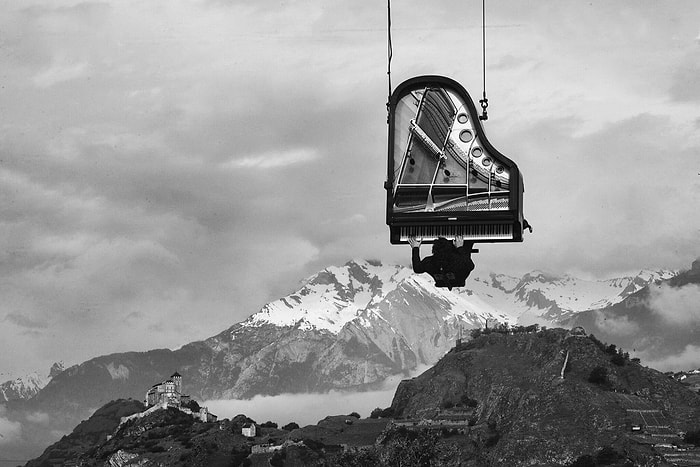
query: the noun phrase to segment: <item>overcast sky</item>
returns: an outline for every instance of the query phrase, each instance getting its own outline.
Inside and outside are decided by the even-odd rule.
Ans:
[[[387,132],[386,120],[387,80],[386,3],[375,1],[140,1],[4,0],[0,12],[0,381],[34,370],[46,371],[54,360],[74,364],[105,353],[177,346],[215,334],[297,287],[300,280],[326,266],[361,257],[408,264],[408,246],[390,246],[384,221]],[[700,3],[696,1],[488,0],[487,5],[487,89],[490,105],[485,130],[491,144],[518,164],[525,178],[525,214],[535,230],[522,244],[482,245],[475,271],[520,274],[537,268],[598,279],[650,268],[687,268],[700,253]],[[478,100],[482,90],[481,41],[481,1],[404,1],[392,4],[394,58],[392,64],[393,85],[419,74],[442,74],[456,79]]]

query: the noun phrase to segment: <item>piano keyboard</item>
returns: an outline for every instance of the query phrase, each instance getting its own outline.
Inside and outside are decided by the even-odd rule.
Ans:
[[[451,239],[458,237],[464,238],[468,240],[490,240],[513,239],[513,223],[483,223],[485,224],[461,225],[446,225],[404,226],[400,227],[399,236],[401,242],[405,242],[411,237],[416,237],[421,239],[426,242],[433,241],[440,237]]]

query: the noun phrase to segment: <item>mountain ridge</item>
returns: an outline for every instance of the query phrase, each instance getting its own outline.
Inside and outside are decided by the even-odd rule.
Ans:
[[[308,277],[297,290],[269,304],[248,318],[207,339],[186,344],[176,350],[156,349],[144,352],[123,352],[100,356],[70,367],[57,375],[30,400],[7,402],[7,417],[27,425],[27,413],[47,413],[48,422],[28,428],[28,432],[60,433],[110,400],[126,397],[141,399],[151,385],[166,378],[177,369],[187,383],[187,391],[199,400],[242,398],[283,393],[322,392],[334,389],[364,390],[377,387],[389,376],[407,374],[420,365],[434,363],[469,329],[499,322],[514,324],[531,320],[552,323],[546,317],[563,316],[557,303],[562,287],[589,283],[558,277],[551,283],[542,274],[532,274],[524,280],[502,275],[470,278],[465,289],[450,291],[435,288],[428,275],[416,275],[408,268],[369,261],[351,261],[342,266],[332,266]],[[619,296],[620,290],[635,280],[629,280],[586,288],[605,291],[606,300]],[[649,278],[673,275],[662,271]],[[497,287],[486,288],[490,282],[497,283]]]
[[[54,362],[48,372],[43,374],[37,371],[28,374],[0,384],[0,403],[14,400],[29,399],[33,397],[42,389],[47,385],[52,378],[64,370],[63,362]]]

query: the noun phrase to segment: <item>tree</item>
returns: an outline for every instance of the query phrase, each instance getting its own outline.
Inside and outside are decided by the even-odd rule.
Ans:
[[[438,446],[439,436],[437,432],[422,431],[418,432],[398,429],[387,433],[387,437],[383,444],[385,448],[380,451],[381,465],[388,466],[425,466],[436,465],[435,462],[439,453]]]
[[[284,461],[286,457],[286,451],[282,450],[280,451],[275,451],[275,452],[269,460],[268,463],[274,467],[283,467],[284,465]]]
[[[361,418],[361,417],[358,412],[353,412],[348,415],[350,417]]]
[[[689,431],[685,434],[684,439],[687,442],[693,444],[697,446],[700,446],[700,429],[697,430]]]
[[[608,383],[608,370],[604,367],[599,366],[594,368],[591,372],[589,376],[588,381],[592,383],[602,385]]]
[[[193,412],[197,413],[200,411],[200,407],[197,401],[195,400],[191,400],[187,403],[186,403],[181,406],[189,409]]]
[[[618,366],[624,366],[626,362],[624,356],[619,353],[617,353],[611,357],[611,362],[614,364]]]
[[[596,459],[598,465],[611,465],[624,458],[624,456],[620,453],[610,446],[606,446],[597,454]]]
[[[473,408],[478,406],[478,401],[474,399],[469,397],[467,394],[463,394],[460,399],[460,401],[464,406]]]
[[[283,430],[290,431],[300,428],[298,424],[295,422],[290,422],[282,427]]]
[[[370,418],[374,419],[379,418],[382,412],[382,409],[378,407],[371,411]]]
[[[278,424],[274,422],[270,421],[263,422],[260,426],[264,428],[278,428]]]
[[[573,462],[569,467],[596,467],[597,464],[594,457],[590,455],[582,455]]]

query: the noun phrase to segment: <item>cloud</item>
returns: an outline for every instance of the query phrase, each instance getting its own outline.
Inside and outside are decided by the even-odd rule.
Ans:
[[[22,434],[22,426],[20,422],[12,421],[4,417],[6,410],[4,405],[0,405],[0,445],[10,445],[18,440]]]
[[[45,412],[41,412],[37,411],[38,412],[33,412],[26,414],[25,419],[30,422],[41,425],[48,426],[50,419],[49,414]]]
[[[640,357],[643,364],[661,371],[686,371],[700,368],[700,346],[690,344],[685,347],[683,351],[677,354],[668,356],[661,358],[657,358],[651,355],[640,353]]]
[[[688,101],[697,102],[700,98],[700,86],[695,78],[700,72],[700,67],[697,62],[700,58],[700,49],[697,47],[700,42],[696,37],[694,47],[687,51],[682,57],[682,59],[675,68],[671,83],[669,90],[670,96],[675,102],[684,102]]]
[[[18,326],[30,329],[44,329],[48,326],[46,322],[42,322],[20,314],[16,313],[8,313],[3,320],[10,322]]]
[[[289,422],[293,421],[302,426],[314,424],[328,415],[346,415],[352,412],[358,412],[362,418],[369,417],[371,411],[378,407],[383,408],[390,406],[398,383],[407,376],[394,376],[386,379],[378,390],[359,392],[338,391],[334,390],[324,393],[298,394],[284,394],[276,396],[257,396],[249,400],[215,400],[205,401],[202,405],[206,406],[214,413],[221,418],[231,418],[239,414],[244,414],[260,423],[270,420],[276,422],[281,426]],[[427,370],[429,366],[421,366],[411,373],[410,378]]]
[[[649,306],[652,311],[671,325],[682,326],[700,325],[700,285],[691,283],[680,287],[674,287],[664,284],[650,288],[649,302]]]
[[[265,154],[234,159],[222,165],[224,168],[239,169],[263,169],[280,168],[311,161],[318,157],[314,150],[304,149],[299,149],[281,153]]]
[[[390,390],[353,393],[335,391],[319,394],[286,394],[275,396],[257,396],[250,400],[215,400],[205,401],[202,405],[207,406],[212,413],[224,418],[232,418],[238,414],[244,414],[260,423],[270,420],[276,422],[281,426],[287,423],[294,421],[302,426],[314,424],[328,415],[342,415],[357,412],[363,417],[368,417],[373,409],[378,407],[383,408],[390,406],[394,391]]]
[[[86,76],[89,69],[87,62],[69,64],[65,63],[52,65],[51,67],[35,75],[32,80],[35,85],[41,88],[48,88],[57,84],[76,79]]]
[[[630,321],[629,316],[614,316],[609,313],[607,314],[596,310],[595,315],[595,325],[599,328],[612,335],[623,336],[628,336],[637,334],[639,332],[640,328],[637,323]]]

